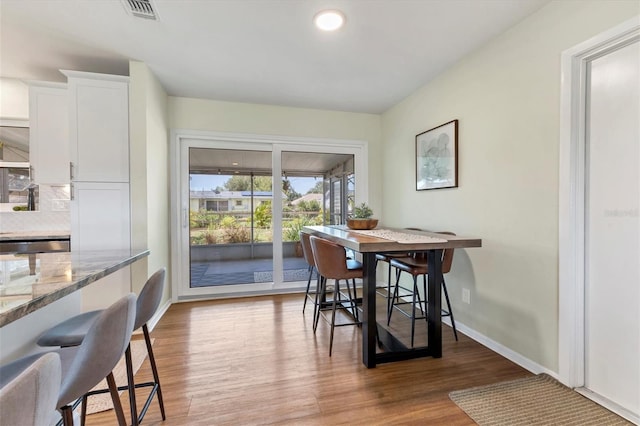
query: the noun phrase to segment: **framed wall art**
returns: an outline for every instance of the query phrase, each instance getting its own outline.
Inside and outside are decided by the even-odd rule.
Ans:
[[[436,127],[416,135],[416,190],[425,190],[458,187],[458,120],[454,120]]]

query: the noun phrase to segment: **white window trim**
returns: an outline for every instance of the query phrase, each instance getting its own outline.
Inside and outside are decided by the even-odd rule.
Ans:
[[[326,152],[330,151],[336,153],[354,154],[354,171],[358,178],[356,184],[356,203],[368,202],[368,145],[367,141],[337,139],[283,136],[194,130],[188,129],[172,129],[170,143],[170,182],[171,194],[170,201],[172,256],[172,301],[177,302],[191,298],[214,297],[211,287],[200,289],[190,289],[189,294],[184,294],[184,286],[178,285],[189,278],[189,265],[184,264],[184,246],[188,247],[189,211],[189,190],[180,179],[185,168],[183,151],[183,142],[190,140],[190,146],[209,147],[213,141],[219,146],[230,149],[243,149],[266,150],[273,152],[273,176],[282,176],[280,160],[282,151]],[[282,276],[282,248],[281,225],[277,222],[274,230],[273,253],[279,261],[274,263],[273,276]],[[282,206],[277,203],[273,203],[273,216],[282,215]],[[270,284],[262,286],[253,285],[266,292],[273,291]],[[236,284],[238,291],[242,292],[244,286]],[[225,297],[232,296],[225,293]]]

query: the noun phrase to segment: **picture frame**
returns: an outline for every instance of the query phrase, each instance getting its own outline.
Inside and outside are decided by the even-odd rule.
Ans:
[[[458,120],[456,119],[438,126],[416,135],[416,190],[426,190],[458,187]]]

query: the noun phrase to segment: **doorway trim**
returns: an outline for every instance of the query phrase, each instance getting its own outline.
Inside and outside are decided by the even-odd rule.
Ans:
[[[186,141],[195,141],[199,147],[207,147],[207,143],[225,144],[234,149],[253,148],[263,147],[274,154],[273,174],[281,176],[280,156],[282,151],[301,150],[308,152],[325,152],[328,148],[339,153],[354,153],[354,172],[358,177],[355,198],[356,203],[366,202],[368,195],[368,142],[360,140],[286,136],[194,130],[188,129],[172,129],[170,141],[170,205],[172,284],[172,302],[218,297],[214,295],[184,294],[179,284],[189,277],[189,265],[184,264],[184,242],[188,240],[189,218],[189,202],[188,189],[184,188],[181,178],[186,169],[182,153],[183,145]],[[278,226],[274,231],[274,257],[282,253],[281,230]],[[282,265],[274,268],[274,276],[281,276]],[[276,204],[273,211],[274,215],[282,213]],[[229,294],[221,297],[231,297],[235,295]]]
[[[586,136],[585,132],[586,118],[586,70],[588,62],[611,51],[640,38],[640,17],[635,17],[563,52],[561,59],[561,95],[560,118],[559,169],[559,329],[558,342],[559,380],[567,386],[575,388],[585,386],[585,203],[585,158]]]

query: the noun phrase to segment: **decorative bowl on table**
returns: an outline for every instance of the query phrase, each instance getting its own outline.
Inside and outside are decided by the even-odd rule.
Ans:
[[[370,219],[372,218],[362,219],[355,218],[351,219],[347,219],[347,227],[351,229],[358,230],[370,230],[376,227],[378,223],[378,219]]]

